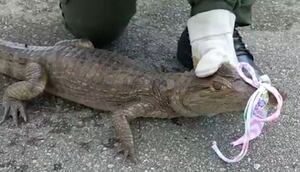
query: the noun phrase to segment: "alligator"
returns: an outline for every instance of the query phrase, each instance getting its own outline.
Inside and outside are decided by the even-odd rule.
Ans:
[[[1,123],[5,121],[8,116],[12,116],[13,122],[18,126],[18,118],[21,117],[26,123],[27,119],[24,106],[26,102],[35,98],[43,93],[47,93],[97,110],[108,111],[112,112],[112,119],[116,134],[122,148],[124,156],[135,159],[134,141],[129,122],[135,118],[144,117],[162,118],[195,117],[203,115],[219,114],[229,112],[233,112],[242,111],[248,100],[248,99],[255,90],[241,79],[234,68],[226,64],[221,67],[214,75],[204,78],[199,78],[194,75],[194,71],[176,72],[170,72],[150,71],[138,66],[134,60],[111,51],[100,49],[96,49],[90,41],[82,39],[66,40],[61,41],[51,46],[32,46],[25,44],[16,43],[0,39],[0,73],[7,76],[14,78],[19,81],[5,88],[3,99],[4,114]]]

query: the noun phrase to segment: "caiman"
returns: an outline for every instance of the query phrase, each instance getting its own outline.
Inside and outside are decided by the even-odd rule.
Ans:
[[[168,72],[168,73],[146,70],[138,66],[132,59],[107,50],[97,49],[93,47],[92,43],[86,40],[79,39],[69,40],[61,41],[52,46],[33,46],[0,40],[0,72],[19,81],[9,86],[5,90],[3,99],[4,113],[2,124],[10,114],[17,126],[18,122],[18,116],[22,117],[27,122],[27,117],[25,113],[24,103],[40,95],[44,92],[99,110],[111,111],[114,126],[116,131],[116,135],[121,144],[125,156],[134,158],[134,142],[132,133],[129,125],[129,121],[135,118],[142,117],[165,118],[188,117],[195,117],[207,114],[215,114],[238,111],[242,111],[254,89],[240,78],[234,68],[224,65],[212,76],[205,78],[199,78],[194,75],[194,71],[180,72]]]

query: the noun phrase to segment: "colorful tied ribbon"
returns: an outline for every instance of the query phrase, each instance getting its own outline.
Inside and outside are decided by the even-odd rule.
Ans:
[[[265,122],[270,122],[276,120],[279,116],[282,108],[283,102],[282,96],[280,94],[277,89],[272,86],[269,78],[267,75],[263,75],[257,78],[254,70],[248,63],[238,63],[237,70],[240,76],[248,83],[257,89],[252,95],[249,100],[244,111],[245,128],[245,132],[243,136],[237,140],[231,143],[234,147],[235,146],[242,144],[242,148],[241,152],[237,156],[232,159],[230,159],[224,156],[219,149],[215,140],[212,147],[219,157],[223,160],[228,163],[238,162],[243,159],[247,152],[249,147],[249,142],[259,136],[261,133]],[[268,92],[272,93],[275,97],[277,101],[276,111],[268,117],[268,109],[267,105],[269,100]],[[244,74],[243,69],[245,69],[251,77],[250,79]]]

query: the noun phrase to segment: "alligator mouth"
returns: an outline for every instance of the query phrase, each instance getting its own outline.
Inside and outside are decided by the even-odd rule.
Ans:
[[[236,93],[234,93],[220,94],[220,92],[210,93],[205,93],[205,95],[194,96],[187,97],[183,100],[183,104],[186,109],[192,112],[197,113],[224,113],[229,112],[242,111],[247,102],[247,101],[250,96],[248,97],[245,95],[240,95]]]

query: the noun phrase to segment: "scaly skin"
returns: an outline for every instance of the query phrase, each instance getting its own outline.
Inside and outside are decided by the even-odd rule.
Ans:
[[[41,46],[30,46],[23,44],[19,44],[0,40],[0,72],[21,81],[9,86],[5,91],[3,102],[5,111],[2,123],[8,115],[12,115],[15,123],[18,124],[17,117],[18,112],[26,122],[27,119],[23,105],[26,101],[30,100],[43,93],[44,91],[59,97],[96,109],[109,111],[113,111],[113,121],[116,131],[117,136],[121,142],[125,155],[134,158],[134,143],[132,134],[129,125],[129,121],[138,117],[171,118],[178,117],[194,117],[205,114],[239,111],[243,109],[250,95],[253,93],[254,89],[240,79],[235,71],[229,67],[225,65],[213,76],[202,79],[196,77],[193,72],[177,73],[170,73],[148,72],[136,66],[134,62],[128,58],[105,50],[95,49],[89,41],[81,40],[76,40],[62,41],[52,46],[43,47]]]

